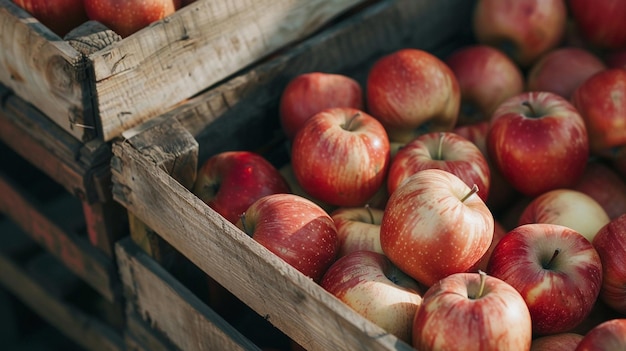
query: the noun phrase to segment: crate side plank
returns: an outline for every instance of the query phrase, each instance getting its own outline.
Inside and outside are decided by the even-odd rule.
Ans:
[[[73,272],[84,280],[97,291],[110,301],[116,301],[119,297],[117,276],[113,261],[103,253],[91,245],[85,240],[65,231],[43,214],[38,205],[29,195],[4,175],[0,174],[0,212],[5,214],[25,232],[48,251],[60,260]],[[80,212],[72,215],[83,215]]]
[[[86,67],[83,55],[9,0],[0,0],[0,69],[0,82],[7,85],[19,96],[29,101],[66,130],[81,141],[85,130],[79,128],[74,128],[76,123],[83,124],[83,99]]]
[[[9,256],[0,251],[0,283],[23,302],[49,323],[57,328],[83,347],[94,350],[105,350],[118,351],[123,350],[123,341],[121,337],[114,329],[70,304],[51,295],[32,277]]]
[[[128,304],[127,308],[132,310],[141,315],[143,319],[152,323],[153,327],[165,334],[173,343],[183,350],[204,350],[213,349],[242,350],[259,350],[256,346],[226,322],[221,317],[202,302],[170,275],[165,270],[130,241],[122,240],[116,246],[118,265]]]
[[[313,350],[348,350],[363,349],[364,344],[370,350],[411,350],[409,346],[362,317],[325,291],[317,284],[261,246],[221,217],[162,170],[153,165],[128,143],[114,143],[113,150],[114,198],[124,205],[191,261],[261,315],[305,348]]]
[[[240,0],[236,1],[197,1],[181,9],[175,14],[144,29],[125,39],[89,56],[95,75],[95,85],[103,140],[108,141],[127,129],[159,115],[181,102],[284,46],[307,36],[341,13],[361,2],[356,0],[320,0],[306,1],[302,0],[260,1]]]

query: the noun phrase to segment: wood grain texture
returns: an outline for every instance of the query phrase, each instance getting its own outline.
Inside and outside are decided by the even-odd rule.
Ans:
[[[202,302],[168,273],[156,262],[139,249],[133,242],[127,239],[119,242],[116,249],[120,274],[126,293],[129,312],[141,315],[143,320],[151,321],[151,327],[161,332],[178,347],[183,350],[254,350],[258,348],[225,321],[215,312]]]
[[[123,142],[114,144],[114,160],[113,165],[114,183],[113,194],[115,199],[121,203],[197,266],[253,309],[304,347],[311,350],[410,350],[410,347],[354,312],[318,285],[253,240],[220,216],[161,169],[152,163],[128,143]]]

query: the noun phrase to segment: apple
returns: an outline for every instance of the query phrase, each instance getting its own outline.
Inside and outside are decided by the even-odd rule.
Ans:
[[[626,349],[626,318],[614,318],[602,323],[586,333],[574,351],[607,351],[622,350]]]
[[[569,100],[572,94],[578,86],[594,74],[603,70],[607,69],[606,64],[597,56],[589,50],[583,48],[573,47],[559,47],[548,52],[534,63],[529,70],[527,77],[527,90],[534,91],[546,91],[555,93]]]
[[[478,43],[490,45],[500,48],[523,67],[529,67],[542,55],[557,46],[564,37],[568,15],[565,0],[519,0],[513,1],[491,0],[478,0],[475,5],[472,21],[472,26],[474,34]]]
[[[83,0],[11,0],[18,6],[25,10],[56,34],[62,37],[70,31],[88,20]]]
[[[174,13],[177,9],[181,7],[181,0],[150,0],[136,1],[114,0],[84,0],[84,5],[88,19],[100,22],[124,38],[132,34],[154,22],[162,19]]]
[[[531,346],[530,351],[574,351],[578,344],[582,339],[583,335],[575,333],[566,332],[543,336],[533,339]]]
[[[387,188],[390,195],[411,175],[422,170],[435,168],[447,171],[454,174],[462,180],[470,187],[474,185],[478,187],[478,194],[485,202],[488,196],[490,187],[490,170],[486,158],[479,148],[472,142],[456,133],[450,132],[430,132],[419,136],[408,143],[398,151],[390,165],[387,181]]]
[[[469,270],[487,251],[492,240],[494,229],[494,219],[490,211],[483,201],[476,193],[477,187],[471,188],[456,175],[440,169],[427,169],[418,172],[406,179],[404,183],[391,194],[383,215],[380,231],[381,248],[390,260],[407,274],[426,286],[430,286],[440,279],[451,274]]]
[[[461,101],[459,84],[453,72],[441,59],[426,51],[418,49],[408,48],[398,50],[379,58],[370,69],[366,81],[366,100],[368,112],[382,123],[387,130],[390,140],[405,143],[411,140],[417,135],[428,132],[449,131],[456,125]]]
[[[329,214],[340,207],[333,205],[324,202],[314,197],[309,194],[301,187],[296,178],[293,169],[292,164],[289,162],[279,168],[279,171],[283,177],[286,181],[292,193],[301,196],[310,200],[322,208]]]
[[[592,242],[600,257],[602,264],[603,274],[602,289],[601,287],[600,297],[608,306],[622,314],[626,314],[626,213],[612,220],[606,225],[598,231]]]
[[[544,193],[533,199],[526,207],[519,217],[518,225],[533,223],[548,223],[566,226],[576,231],[584,236],[587,240],[592,241],[598,231],[611,220],[604,209],[596,200],[582,192],[570,189],[556,189]]]
[[[257,242],[305,275],[318,282],[331,264],[336,260],[339,247],[339,241],[335,225],[330,215],[312,201],[297,195],[280,193],[264,196],[253,203],[245,212],[235,225]]]
[[[553,189],[570,187],[576,183],[584,171],[589,155],[589,142],[584,120],[573,105],[564,98],[554,93],[546,92],[526,92],[505,100],[493,114],[487,138],[487,145],[490,159],[514,188],[524,195],[532,197]]]
[[[410,343],[414,315],[422,300],[421,293],[421,288],[417,282],[392,264],[384,254],[365,250],[352,252],[338,259],[325,273],[320,283],[322,287],[364,317],[405,342]]]
[[[413,347],[421,351],[436,350],[529,350],[532,336],[531,317],[524,300],[514,288],[500,279],[486,275],[482,273],[456,273],[443,278],[429,288],[423,296],[422,302],[415,315],[413,326]]]
[[[599,72],[590,77],[577,88],[572,96],[572,103],[583,118],[588,132],[590,149],[593,154],[603,157],[611,158],[616,149],[626,145],[626,93],[626,70],[615,68]]]
[[[491,121],[485,120],[476,123],[465,125],[459,125],[454,128],[452,132],[456,133],[472,142],[481,150],[487,161],[489,167],[490,179],[490,184],[489,191],[486,203],[490,209],[499,211],[510,205],[517,199],[519,194],[511,184],[507,181],[499,170],[490,159],[487,147],[487,137]]]
[[[587,239],[579,233],[570,228],[560,225],[544,223],[534,223],[518,226],[507,233],[495,247],[488,264],[488,274],[501,279],[513,286],[522,295],[530,311],[534,334],[538,336],[558,333],[568,331],[582,322],[590,313],[598,296],[602,282],[602,265],[598,253]]]
[[[390,160],[390,146],[387,134],[381,123],[369,114],[357,109],[345,107],[325,109],[309,118],[294,137],[291,147],[291,162],[296,179],[303,189],[312,196],[330,204],[342,207],[363,206],[383,186],[388,171]]]
[[[568,0],[567,4],[572,18],[578,31],[588,44],[599,49],[618,49],[626,46],[626,22],[623,20],[626,16],[626,3],[619,0],[596,0],[592,1],[582,0]]]
[[[364,110],[363,92],[360,84],[355,80],[345,75],[323,72],[309,72],[301,74],[290,80],[281,95],[279,105],[279,116],[282,128],[288,139],[292,139],[308,118],[325,109],[336,107],[351,107],[360,110]]]
[[[202,165],[198,171],[192,192],[219,214],[232,223],[237,222],[242,213],[255,201],[264,196],[277,193],[289,193],[290,189],[286,181],[278,170],[266,159],[262,155],[249,151],[224,151],[209,157]]]
[[[365,206],[361,207],[343,207],[337,209],[330,214],[334,221],[339,239],[340,245],[338,256],[342,257],[352,252],[356,251],[365,250],[383,253],[380,243],[380,227],[384,210],[370,207],[371,206]]]
[[[454,73],[460,86],[461,98],[461,108],[456,126],[471,124],[481,121],[489,120],[493,112],[501,102],[510,97],[523,92],[525,81],[522,71],[512,59],[499,49],[486,45],[478,44],[462,47],[451,54],[444,61]]]
[[[473,267],[468,270],[468,272],[472,272],[487,271],[488,263],[494,248],[498,244],[502,237],[508,233],[508,232],[504,227],[498,220],[494,220],[494,231],[492,240],[488,249],[478,262],[475,263]]]
[[[591,159],[588,163],[584,172],[577,183],[572,188],[588,195],[596,200],[604,209],[610,219],[613,219],[625,213],[626,213],[626,183],[615,170],[603,162],[597,159]]]

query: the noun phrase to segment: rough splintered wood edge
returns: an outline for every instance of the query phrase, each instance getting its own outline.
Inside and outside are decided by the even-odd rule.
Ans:
[[[224,219],[162,170],[150,162],[127,142],[118,142],[113,145],[114,159],[112,168],[114,176],[113,197],[145,222],[193,263],[261,315],[305,348],[312,350],[353,350],[366,348],[370,350],[413,350],[410,346],[359,315],[311,280],[260,245]]]
[[[176,345],[183,350],[253,350],[259,349],[252,342],[231,326],[168,273],[162,267],[143,252],[131,241],[124,239],[117,243],[116,250],[120,274],[126,293],[129,312],[135,312],[143,316],[143,320],[152,321],[153,327],[163,333]]]
[[[311,1],[300,0],[258,1],[241,0],[232,2],[197,1],[179,10],[173,15],[146,28],[105,49],[89,56],[94,70],[100,121],[102,125],[101,136],[106,142],[118,136],[125,130],[164,113],[178,103],[209,87],[284,46],[306,37],[342,13],[362,2],[357,0]]]

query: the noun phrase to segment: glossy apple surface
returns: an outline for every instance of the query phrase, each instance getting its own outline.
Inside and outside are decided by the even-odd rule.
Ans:
[[[515,289],[500,279],[486,275],[481,283],[481,273],[457,273],[441,279],[427,290],[415,317],[413,327],[413,341],[412,346],[419,350],[526,350],[530,348],[532,335],[530,314],[523,299]]]
[[[405,272],[426,286],[431,286],[438,280],[450,274],[467,271],[482,257],[489,247],[494,233],[494,220],[490,211],[477,194],[459,178],[451,173],[437,169],[427,169],[410,176],[390,197],[382,219],[380,239],[383,251],[392,262]]]
[[[572,188],[582,192],[593,198],[603,207],[610,219],[613,219],[621,215],[626,213],[626,178],[622,178],[615,170],[602,161],[596,159],[589,161],[583,174],[579,180]]]
[[[520,0],[512,1],[490,0],[480,0],[476,2],[473,18],[473,30],[479,43],[491,45],[501,48],[519,64],[525,67],[529,66],[542,55],[559,44],[565,33],[567,14],[567,8],[564,0]]]
[[[487,139],[487,146],[491,160],[515,189],[527,196],[536,196],[553,189],[570,187],[576,183],[584,171],[589,155],[589,142],[584,120],[573,105],[557,94],[546,92],[526,92],[508,99],[499,106],[492,118]]]
[[[274,194],[262,197],[251,205],[236,225],[260,244],[308,277],[318,282],[327,269],[336,259],[339,248],[339,242],[333,220],[323,209],[311,201],[300,196],[292,194]]]
[[[598,296],[602,282],[602,265],[598,253],[587,239],[568,227],[552,224],[536,223],[518,226],[505,235],[495,247],[488,265],[488,273],[507,282],[520,292],[528,307],[532,318],[533,333],[538,336],[568,331],[580,324],[588,315],[592,309]]]
[[[340,107],[348,107],[364,110],[364,98],[362,89],[359,83],[352,78],[345,75],[323,72],[309,72],[294,77],[287,85],[282,92],[279,104],[279,115],[282,128],[288,139],[293,139],[296,133],[309,117],[327,108]]]
[[[588,332],[579,343],[575,351],[605,351],[622,350],[626,349],[626,318],[616,318],[607,321],[597,326]]]
[[[626,3],[619,0],[596,0],[592,1],[580,0],[568,0],[567,4],[576,27],[582,38],[590,45],[596,48],[603,49],[618,49],[626,46],[626,22],[623,20],[626,16]]]
[[[510,97],[523,92],[525,84],[525,79],[519,66],[508,56],[500,50],[492,46],[476,44],[459,48],[446,58],[444,62],[448,65],[455,75],[459,84],[461,93],[461,105],[459,117],[456,126],[465,125],[490,120],[492,114],[500,103]]]
[[[391,141],[396,141],[405,143],[413,139],[416,135],[436,131],[449,131],[454,127],[457,121],[460,105],[460,90],[458,82],[454,74],[442,60],[427,51],[416,49],[401,49],[378,59],[371,68],[368,74],[366,84],[366,98],[368,113],[380,120],[387,130]]]
[[[431,132],[417,137],[408,143],[398,151],[391,164],[387,180],[387,187],[389,194],[393,193],[408,177],[422,170],[434,168],[444,170],[454,174],[462,180],[470,187],[474,185],[478,186],[478,194],[485,202],[489,194],[491,177],[488,163],[486,158],[479,148],[472,142],[456,133],[450,132]]]
[[[340,258],[328,269],[320,283],[321,286],[364,317],[405,342],[410,343],[414,315],[422,300],[420,286],[416,281],[401,271],[388,260],[384,254],[364,250],[352,252]]]
[[[336,209],[331,214],[335,224],[340,243],[339,258],[355,251],[365,250],[383,253],[380,243],[380,227],[384,210],[367,206],[350,208],[346,207]]]
[[[205,161],[198,171],[195,183],[192,191],[210,207],[232,223],[237,222],[240,216],[253,202],[266,195],[278,193],[289,193],[290,189],[286,181],[275,167],[261,155],[250,151],[226,151],[214,155]]]
[[[626,213],[612,220],[597,233],[592,243],[596,249],[602,262],[603,276],[602,287],[600,297],[608,306],[621,313],[626,315]]]
[[[362,206],[379,190],[386,178],[390,161],[390,145],[386,131],[379,121],[365,112],[351,108],[331,108],[320,112],[310,118],[295,136],[291,148],[291,162],[296,179],[303,189],[312,196],[327,203],[342,207]]]
[[[626,145],[626,124],[624,116],[626,115],[626,69],[607,69],[593,75],[580,85],[572,95],[572,103],[583,118],[588,132],[590,149],[593,154],[603,157],[612,157],[615,149]]]
[[[518,225],[533,223],[548,223],[566,226],[576,231],[584,236],[587,240],[592,241],[598,231],[611,220],[602,206],[591,197],[582,192],[570,189],[556,189],[544,193],[533,199],[526,207],[519,218]]]

